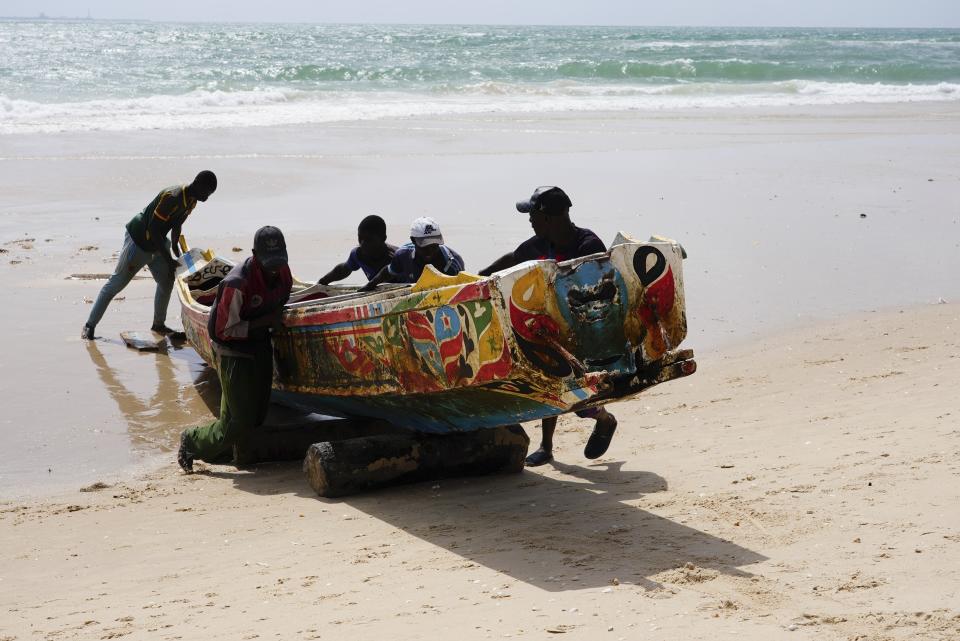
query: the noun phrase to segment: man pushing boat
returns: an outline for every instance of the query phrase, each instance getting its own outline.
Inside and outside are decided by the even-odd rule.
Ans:
[[[209,425],[186,430],[181,434],[178,463],[187,472],[192,472],[194,460],[201,460],[212,463],[233,462],[238,465],[251,463],[248,443],[253,432],[265,419],[271,394],[273,375],[272,331],[281,327],[283,307],[289,299],[292,283],[284,237],[277,227],[267,226],[256,231],[252,256],[232,268],[220,284],[209,316],[208,331],[213,343],[222,393],[219,418]]]
[[[413,221],[410,233],[411,242],[397,249],[388,265],[382,268],[379,273],[357,291],[371,291],[382,282],[413,283],[417,282],[426,266],[431,265],[441,273],[453,276],[464,270],[464,261],[458,253],[446,245],[437,222],[431,217],[421,217]]]
[[[332,282],[343,280],[358,270],[362,270],[368,281],[376,276],[380,271],[390,263],[396,253],[397,247],[386,242],[387,237],[385,221],[380,216],[370,215],[362,219],[357,228],[358,246],[351,250],[346,261],[337,265],[317,281],[321,285],[328,285]]]
[[[605,245],[595,233],[588,229],[578,227],[570,220],[569,213],[573,203],[561,188],[554,186],[544,186],[536,189],[530,198],[517,202],[516,209],[522,213],[528,213],[534,236],[520,244],[515,250],[504,255],[479,272],[482,277],[530,260],[550,259],[564,261],[606,251]],[[578,411],[577,416],[595,418],[595,426],[584,450],[584,456],[589,459],[599,458],[607,451],[617,426],[617,419],[603,407]],[[542,418],[542,438],[540,447],[526,458],[527,466],[540,466],[553,459],[552,448],[557,416]]]
[[[154,301],[154,315],[151,330],[163,334],[169,334],[174,331],[165,325],[167,309],[173,285],[177,264],[176,257],[180,256],[179,241],[181,227],[198,203],[205,202],[217,187],[217,179],[213,171],[206,170],[199,172],[190,184],[165,188],[139,213],[128,222],[121,252],[114,272],[102,288],[82,329],[81,338],[90,340],[94,339],[95,329],[113,298],[128,285],[131,280],[144,266],[148,267],[157,285]]]

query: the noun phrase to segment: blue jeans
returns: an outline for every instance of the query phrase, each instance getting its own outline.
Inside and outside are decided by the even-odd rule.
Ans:
[[[154,315],[153,324],[157,326],[165,323],[167,309],[174,282],[174,272],[164,255],[169,255],[170,240],[164,237],[164,249],[153,252],[145,251],[136,245],[127,232],[124,237],[123,246],[114,272],[102,288],[91,310],[87,323],[91,328],[98,324],[112,299],[129,284],[132,279],[144,266],[148,266],[157,286],[154,301]]]

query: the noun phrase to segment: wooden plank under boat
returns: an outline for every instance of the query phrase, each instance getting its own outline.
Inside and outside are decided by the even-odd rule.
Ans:
[[[293,293],[284,313],[284,329],[274,336],[274,396],[325,414],[376,418],[417,430],[438,433],[501,426],[603,405],[633,396],[654,385],[695,372],[692,350],[678,349],[686,334],[681,246],[668,239],[638,242],[620,234],[609,251],[559,263],[549,260],[527,262],[484,278],[464,273],[449,278],[428,267],[415,285],[391,286],[367,293],[294,281]],[[190,342],[207,363],[214,364],[215,358],[206,326],[216,286],[234,263],[209,251],[191,250],[184,256],[177,280],[184,329]]]

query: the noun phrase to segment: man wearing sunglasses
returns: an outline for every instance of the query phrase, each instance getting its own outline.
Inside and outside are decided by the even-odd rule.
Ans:
[[[536,189],[531,197],[516,204],[518,212],[529,214],[529,220],[534,232],[534,236],[520,244],[515,250],[504,255],[478,273],[483,277],[526,261],[550,259],[558,261],[568,260],[606,251],[606,247],[596,234],[588,229],[578,227],[570,220],[569,213],[572,203],[567,195],[561,188],[554,186],[543,186]],[[617,426],[617,419],[603,407],[587,409],[577,412],[578,417],[595,418],[595,426],[584,450],[584,456],[589,459],[599,458],[607,451]],[[542,438],[540,447],[526,458],[527,466],[540,466],[552,460],[553,435],[555,431],[557,420],[556,416],[542,419]]]

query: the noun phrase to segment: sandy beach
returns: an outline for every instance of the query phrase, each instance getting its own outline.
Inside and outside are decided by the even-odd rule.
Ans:
[[[960,517],[958,499],[960,328],[960,108],[954,102],[809,108],[463,117],[227,130],[8,135],[0,140],[0,280],[10,294],[2,316],[0,472],[0,639],[205,638],[461,638],[688,639],[954,639],[960,637]],[[185,180],[204,167],[218,172],[221,189],[193,215],[184,231],[191,244],[243,256],[257,227],[268,222],[284,229],[295,274],[314,279],[347,256],[360,217],[380,212],[399,243],[412,217],[434,215],[471,270],[480,268],[530,235],[528,224],[512,205],[539,184],[561,184],[573,198],[572,219],[610,241],[616,232],[676,237],[691,255],[684,265],[691,347],[698,354],[699,372],[613,407],[621,426],[607,455],[594,463],[583,459],[584,421],[561,418],[556,463],[512,476],[439,481],[335,501],[314,496],[297,464],[262,465],[250,471],[214,466],[194,476],[182,476],[171,454],[181,428],[210,420],[217,382],[188,347],[156,356],[124,348],[119,331],[146,328],[154,292],[150,277],[134,281],[108,311],[92,344],[79,340],[80,326],[120,247],[124,224],[160,187]],[[178,325],[175,299],[167,319]]]
[[[561,632],[574,639],[714,639],[733,634],[750,639],[955,639],[960,632],[956,568],[960,560],[960,516],[956,507],[960,435],[955,381],[960,374],[960,306],[940,305],[863,315],[769,338],[745,347],[704,357],[697,375],[616,407],[623,425],[608,455],[592,464],[582,459],[583,429],[563,418],[556,464],[508,477],[451,480],[405,487],[337,501],[313,497],[297,464],[264,465],[251,472],[216,466],[201,474],[182,477],[173,461],[143,477],[38,500],[7,502],[0,509],[2,638],[298,639],[325,638],[553,638]]]

